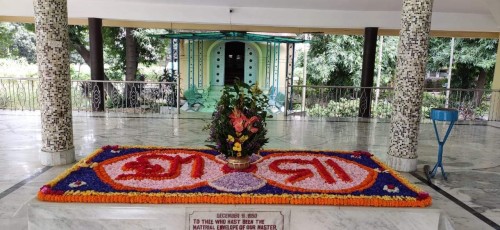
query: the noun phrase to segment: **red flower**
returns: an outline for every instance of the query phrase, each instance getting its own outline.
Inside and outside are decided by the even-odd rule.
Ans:
[[[374,155],[370,153],[365,151],[353,151],[352,155],[357,156],[355,157],[359,157],[363,156],[370,157]]]
[[[256,172],[257,168],[257,167],[255,164],[251,164],[248,168],[244,169],[234,169],[230,168],[226,163],[221,169],[224,174],[226,174],[234,172],[241,172],[252,173]]]
[[[241,118],[239,117],[244,116],[241,111],[235,108],[234,108],[232,113],[229,116],[229,117],[231,120]]]
[[[157,174],[163,172],[164,170],[165,169],[161,166],[157,164],[152,165],[148,160],[145,160],[141,161],[127,162],[123,167],[122,166],[123,170],[135,170],[139,173],[145,175]]]
[[[108,150],[112,150],[116,151],[119,150],[119,146],[117,145],[110,146],[112,145],[105,145],[107,146],[103,146],[102,149],[102,150],[106,151]]]
[[[430,196],[429,193],[425,192],[420,192],[419,194],[418,192],[417,199],[418,200],[423,200],[429,197]]]

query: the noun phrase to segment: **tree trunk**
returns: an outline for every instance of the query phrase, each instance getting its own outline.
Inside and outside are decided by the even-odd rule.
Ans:
[[[130,28],[126,28],[126,37],[125,35],[126,43],[126,76],[125,81],[137,81],[136,76],[138,65],[138,61],[137,42],[133,34],[136,29]],[[124,98],[126,99],[127,107],[136,107],[138,104],[138,96],[140,89],[136,85],[132,84],[126,84],[126,88]]]
[[[86,46],[79,42],[77,42],[73,40],[71,40],[71,44],[83,59],[88,66],[91,66],[90,59],[90,52],[86,47]],[[114,92],[118,92],[118,90],[110,83],[104,83],[105,91],[108,97],[112,97],[113,93]],[[104,80],[109,81],[109,78],[104,73]]]
[[[486,71],[483,69],[481,69],[477,80],[475,89],[479,91],[475,91],[474,96],[474,106],[477,107],[481,105],[482,99],[484,92],[484,87],[486,83]]]
[[[92,107],[92,111],[104,111],[105,107],[105,103],[104,80],[104,72],[103,49],[102,22],[102,19],[96,18],[88,18],[89,27],[89,39],[91,60],[91,80],[96,80],[100,82],[92,82],[93,88]]]

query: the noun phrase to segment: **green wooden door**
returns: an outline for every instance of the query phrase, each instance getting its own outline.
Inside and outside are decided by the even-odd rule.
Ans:
[[[244,82],[250,85],[251,85],[255,84],[257,80],[258,68],[258,57],[257,53],[255,49],[251,44],[245,43],[245,53],[244,78]]]
[[[211,57],[211,85],[216,86],[223,86],[224,84],[225,61],[225,42],[222,42],[216,46],[212,52]]]

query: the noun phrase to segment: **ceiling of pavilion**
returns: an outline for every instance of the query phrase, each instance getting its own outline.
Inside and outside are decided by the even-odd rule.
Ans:
[[[231,25],[241,25],[310,28],[351,28],[378,27],[384,29],[399,29],[402,0],[185,0],[181,1],[177,0],[68,0],[69,18],[81,18],[96,17],[106,19],[133,21],[164,22],[200,24]],[[500,0],[434,0],[432,30],[461,31],[500,32]],[[33,0],[0,0],[0,16],[12,16],[33,17]],[[234,9],[231,14],[228,9]]]
[[[250,7],[273,8],[311,9],[328,10],[370,11],[399,11],[401,8],[401,4],[402,0],[244,0],[246,1],[238,0],[183,0],[181,4],[192,5],[223,6],[230,7]],[[434,6],[434,10],[441,12],[452,12],[475,13],[489,13],[488,8],[482,6],[482,4],[478,4],[479,0],[435,0]],[[179,4],[179,0],[142,0],[142,2],[173,4]],[[137,1],[135,0],[120,0],[123,1]],[[119,0],[110,0],[113,1],[121,1]]]

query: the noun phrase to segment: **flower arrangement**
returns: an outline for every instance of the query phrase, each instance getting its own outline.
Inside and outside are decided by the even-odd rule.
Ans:
[[[212,116],[211,122],[207,127],[210,131],[209,141],[216,144],[207,146],[223,154],[227,157],[246,157],[258,152],[268,141],[266,137],[267,130],[266,123],[268,100],[267,96],[255,85],[250,86],[247,84],[238,82],[231,86],[227,86],[223,89],[223,93]]]

